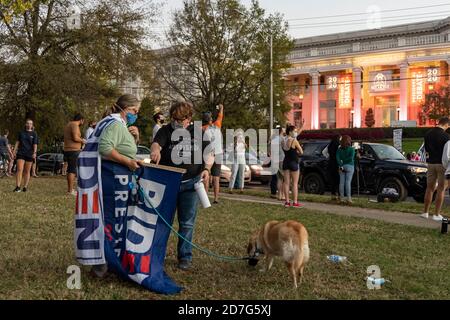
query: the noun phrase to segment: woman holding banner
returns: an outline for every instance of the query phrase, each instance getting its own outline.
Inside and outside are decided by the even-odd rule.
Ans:
[[[132,126],[137,119],[140,107],[140,103],[138,99],[132,95],[122,95],[117,101],[111,109],[110,117],[114,120],[103,130],[99,136],[98,145],[98,151],[102,159],[118,163],[126,167],[132,172],[140,168],[139,162],[136,160],[137,148],[136,142],[139,138],[139,132],[137,128]],[[103,277],[106,273],[108,269],[105,263],[100,265],[94,265],[92,270],[96,276]],[[108,193],[104,190],[111,186],[103,184],[104,193]],[[94,134],[98,132],[94,131]]]
[[[161,128],[156,135],[153,143],[151,147],[151,160],[157,164],[185,169],[177,201],[177,213],[179,224],[179,234],[185,239],[179,238],[177,247],[178,255],[178,268],[186,271],[190,269],[192,264],[192,245],[191,245],[199,200],[195,190],[195,185],[202,180],[204,184],[208,183],[211,170],[214,161],[214,157],[210,149],[208,141],[203,141],[202,136],[202,129],[200,125],[196,128],[190,124],[193,116],[193,107],[190,103],[184,102],[176,102],[170,110],[171,123]],[[195,130],[199,130],[199,134],[194,134]],[[200,158],[195,155],[201,154]]]

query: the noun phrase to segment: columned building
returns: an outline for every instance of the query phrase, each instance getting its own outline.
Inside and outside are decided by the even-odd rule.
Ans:
[[[299,39],[295,40],[295,48],[288,58],[293,67],[285,72],[288,90],[288,99],[293,109],[288,115],[288,121],[292,123],[304,122],[304,129],[364,127],[367,113],[374,115],[375,127],[391,126],[397,121],[410,121],[418,126],[430,125],[421,111],[428,93],[450,84],[450,18],[442,20],[389,27],[373,30],[335,34]]]

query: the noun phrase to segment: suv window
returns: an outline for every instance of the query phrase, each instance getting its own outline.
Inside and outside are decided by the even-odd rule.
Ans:
[[[328,144],[309,143],[305,143],[303,146],[303,155],[306,156],[313,156],[320,155],[323,150],[327,145]]]
[[[137,154],[141,155],[144,154],[148,154],[152,153],[149,151],[151,150],[147,148],[142,146],[138,146]]]

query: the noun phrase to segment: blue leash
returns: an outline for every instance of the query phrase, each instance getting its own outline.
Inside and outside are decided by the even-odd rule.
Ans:
[[[249,260],[251,257],[247,257],[239,258],[219,255],[207,249],[201,247],[188,240],[176,231],[172,226],[160,213],[156,208],[152,205],[151,200],[148,195],[144,192],[143,188],[137,183],[138,187],[138,192],[149,206],[149,207],[153,209],[156,213],[177,237],[185,241],[191,245],[198,250],[210,256],[221,260],[228,261],[236,261]],[[135,176],[137,182],[139,177]]]

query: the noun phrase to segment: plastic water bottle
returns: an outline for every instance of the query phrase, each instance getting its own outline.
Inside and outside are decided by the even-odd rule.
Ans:
[[[330,255],[332,256],[327,256],[327,259],[332,262],[335,263],[342,263],[347,262],[347,257],[340,256],[336,255]]]
[[[389,281],[383,278],[378,278],[368,277],[367,279],[372,285],[377,286],[381,286],[385,284],[386,282],[390,282]]]

